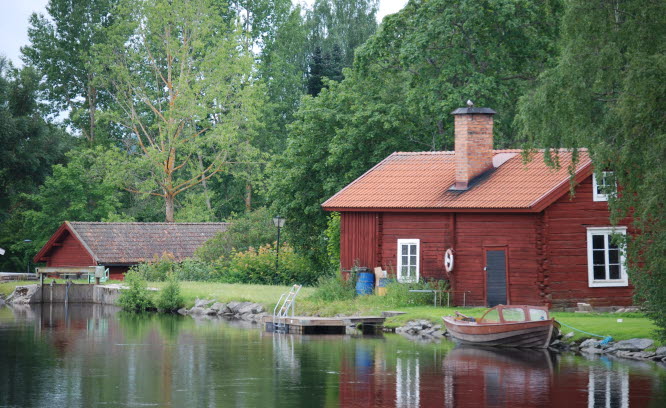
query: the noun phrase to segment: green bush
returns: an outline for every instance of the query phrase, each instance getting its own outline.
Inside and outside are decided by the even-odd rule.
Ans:
[[[351,279],[346,280],[339,274],[332,276],[324,276],[319,278],[316,291],[309,297],[314,300],[329,301],[349,300],[353,299],[355,295],[355,282]]]
[[[148,289],[147,282],[139,273],[134,270],[130,270],[125,275],[125,279],[124,284],[129,288],[121,291],[117,303],[123,310],[130,312],[142,312],[154,308],[152,298],[149,290]]]
[[[168,280],[168,284],[161,290],[156,303],[158,310],[165,312],[172,312],[185,306],[185,302],[180,290],[180,285],[173,275]]]
[[[281,245],[279,256],[279,267],[276,272],[276,248],[270,244],[260,246],[257,250],[251,248],[246,251],[233,253],[228,261],[217,265],[218,270],[217,275],[222,282],[235,283],[289,285],[293,284],[314,285],[319,275],[308,268],[308,263],[305,258],[295,253],[288,244]]]
[[[409,292],[409,290],[448,290],[449,286],[447,281],[441,280],[437,280],[421,281],[413,283],[401,283],[394,279],[390,279],[389,283],[386,287],[386,301],[393,306],[432,305],[433,297],[433,293],[419,293]]]
[[[180,281],[210,281],[215,279],[214,272],[212,265],[195,259],[187,259],[175,265],[174,272],[175,278]]]
[[[156,258],[151,262],[141,263],[132,267],[130,270],[135,272],[147,281],[156,282],[167,280],[167,276],[173,272],[175,263],[166,256],[161,258]]]
[[[341,220],[340,213],[336,212],[332,212],[329,216],[327,224],[327,228],[325,232],[327,245],[327,252],[329,259],[331,270],[337,273],[340,268],[340,232]]]
[[[150,262],[142,263],[131,268],[138,272],[146,281],[156,282],[167,281],[171,275],[177,280],[182,281],[208,281],[215,280],[213,268],[210,264],[194,259],[187,259],[179,263],[174,261],[168,255]]]

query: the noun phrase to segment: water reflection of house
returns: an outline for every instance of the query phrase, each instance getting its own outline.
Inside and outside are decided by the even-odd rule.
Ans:
[[[575,365],[569,364],[565,366],[558,372],[558,376],[554,378],[554,389],[559,390],[550,395],[551,403],[555,406],[565,406],[569,408],[587,407],[592,408],[604,408],[608,407],[619,408],[651,406],[651,402],[645,396],[652,394],[653,380],[650,376],[643,376],[636,373],[630,374],[630,367],[623,363],[613,362],[603,357],[589,365]]]
[[[492,349],[457,347],[442,358],[419,352],[402,351],[389,358],[384,354],[383,348],[357,343],[354,351],[342,356],[339,390],[339,405],[347,407],[513,407],[620,408],[649,406],[650,400],[645,397],[653,394],[654,381],[650,375],[639,375],[624,364],[596,362],[589,363],[573,356],[559,363],[559,357],[543,350]]]
[[[396,407],[403,408],[437,406],[441,406],[444,400],[445,390],[442,384],[442,374],[439,368],[439,357],[429,354],[423,355],[418,352],[410,353],[399,353],[397,357],[388,358],[382,347],[377,347],[357,342],[354,354],[343,356],[341,365],[339,405],[347,407]]]

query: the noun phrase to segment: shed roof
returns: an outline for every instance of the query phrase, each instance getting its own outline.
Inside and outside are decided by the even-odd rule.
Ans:
[[[127,223],[119,222],[70,222],[66,221],[62,225],[34,258],[34,262],[44,262],[46,257],[56,242],[68,232],[75,236],[98,264],[112,264],[125,265],[148,261],[166,254],[173,256],[175,260],[180,261],[194,255],[195,250],[218,233],[226,231],[229,223],[151,223],[131,222]]]
[[[524,162],[520,150],[493,150],[493,168],[471,181],[468,191],[449,191],[455,180],[455,153],[451,151],[435,152],[395,152],[322,204],[324,209],[338,211],[365,210],[443,210],[459,211],[482,210],[509,211],[540,211],[568,191],[570,186],[570,175],[568,169],[572,159],[572,152],[564,150],[557,151],[560,165],[557,169],[550,167],[544,162],[544,151],[536,151],[529,162]],[[579,159],[575,172],[577,183],[592,173],[591,161],[586,150],[579,150]]]

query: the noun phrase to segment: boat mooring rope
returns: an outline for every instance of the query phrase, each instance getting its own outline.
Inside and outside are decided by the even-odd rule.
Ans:
[[[560,324],[569,328],[580,332],[589,335],[596,337],[603,338],[603,339],[600,344],[605,345],[613,341],[613,339],[610,335],[604,336],[587,332],[583,330],[581,330],[566,324],[560,321],[557,322],[560,323]]]

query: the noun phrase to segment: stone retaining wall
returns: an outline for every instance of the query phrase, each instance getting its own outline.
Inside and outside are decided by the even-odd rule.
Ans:
[[[60,303],[64,303],[66,296],[69,303],[90,303],[114,305],[119,296],[121,287],[117,285],[107,285],[71,284],[67,290],[67,284],[46,284],[42,286],[36,284],[34,285],[17,286],[14,292],[6,299],[6,303],[19,304]]]

